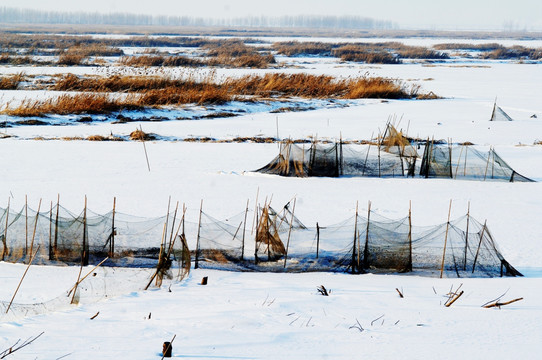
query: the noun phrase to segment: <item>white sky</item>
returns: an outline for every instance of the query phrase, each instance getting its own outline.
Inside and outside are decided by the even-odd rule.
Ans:
[[[403,28],[443,29],[542,30],[542,0],[534,0],[401,0],[274,0],[262,2],[251,0],[142,0],[56,0],[52,1],[36,0],[2,0],[0,6],[59,11],[76,11],[123,12],[142,14],[228,18],[248,15],[257,16],[262,15],[273,16],[306,14],[311,15],[346,15],[361,16],[393,21]]]

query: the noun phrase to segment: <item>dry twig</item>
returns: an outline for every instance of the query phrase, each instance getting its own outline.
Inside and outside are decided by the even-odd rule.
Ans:
[[[17,342],[7,349],[1,352],[0,353],[0,359],[3,359],[17,351],[31,344],[32,343],[42,335],[45,333],[43,332],[38,335],[34,337],[29,338],[19,345],[20,339]]]

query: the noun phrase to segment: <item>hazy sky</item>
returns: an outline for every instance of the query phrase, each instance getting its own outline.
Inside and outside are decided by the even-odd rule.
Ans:
[[[500,30],[504,29],[529,30],[542,30],[542,0],[367,0],[274,0],[262,2],[251,0],[149,0],[142,1],[132,0],[2,0],[0,6],[38,9],[42,10],[69,11],[127,12],[141,14],[206,17],[222,17],[227,18],[250,15],[257,16],[262,15],[273,16],[306,14],[311,15],[353,15],[393,21],[403,28],[458,29],[485,29]]]

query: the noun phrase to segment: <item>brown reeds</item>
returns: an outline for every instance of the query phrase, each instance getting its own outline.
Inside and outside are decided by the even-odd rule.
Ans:
[[[10,76],[0,77],[0,90],[15,90],[19,86],[20,82],[24,81],[25,77],[23,73],[18,73],[20,74],[15,74]]]
[[[378,77],[337,78],[326,75],[272,73],[263,75],[248,75],[238,78],[227,78],[218,80],[212,73],[199,81],[194,74],[185,79],[174,79],[152,76],[121,76],[81,78],[71,74],[63,76],[49,88],[61,91],[79,91],[75,94],[66,94],[47,100],[23,100],[17,107],[6,106],[2,113],[9,115],[27,117],[48,114],[98,114],[109,113],[125,109],[138,110],[147,107],[189,104],[221,104],[232,100],[249,101],[260,99],[297,97],[323,99],[331,98],[340,99],[383,98],[399,99],[404,98],[422,98],[425,94],[419,94],[420,86],[407,87],[401,80]],[[125,96],[112,96],[108,92],[118,92],[129,93]]]
[[[48,114],[57,114],[61,115],[76,114],[99,114],[108,113],[125,109],[138,109],[142,108],[129,98],[123,99],[112,99],[108,96],[104,94],[82,93],[72,95],[65,94],[58,97],[45,100],[38,100],[24,99],[15,107],[8,106],[1,112],[8,115],[23,117],[42,116]]]

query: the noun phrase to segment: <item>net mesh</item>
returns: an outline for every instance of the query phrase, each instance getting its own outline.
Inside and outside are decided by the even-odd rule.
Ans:
[[[328,144],[314,143],[308,148],[302,147],[290,141],[281,143],[279,155],[264,167],[260,168],[256,172],[286,176],[325,176],[329,177],[348,176],[387,177],[405,177],[419,175],[426,178],[448,178],[487,181],[532,182],[532,180],[516,172],[491,148],[486,154],[468,145],[458,146],[452,146],[436,144],[428,140],[423,147],[423,152],[418,154],[416,148],[410,145],[406,146],[385,144],[378,145],[336,144]]]
[[[19,211],[0,208],[0,236],[2,251],[1,261],[56,265],[81,265],[81,278],[73,280],[78,285],[48,301],[34,304],[19,304],[0,301],[0,321],[57,311],[70,306],[74,303],[87,303],[160,285],[164,282],[183,280],[188,274],[190,269],[190,253],[184,232],[179,233],[179,229],[184,223],[183,219],[174,218],[174,213],[164,217],[148,219],[112,212],[102,215],[87,210],[75,215],[59,205],[45,212],[37,212],[26,206]],[[86,278],[84,273],[89,271],[89,266],[91,271]]]
[[[267,271],[290,272],[319,271],[360,273],[365,272],[411,272],[429,275],[442,272],[448,276],[472,277],[516,276],[522,275],[506,261],[499,251],[487,227],[470,216],[465,216],[448,223],[427,227],[412,226],[410,217],[395,220],[383,217],[371,211],[365,217],[358,215],[335,225],[310,227],[304,226],[288,211],[277,212],[267,205],[255,214],[248,212],[243,216],[253,219],[254,226],[250,227],[250,221],[244,221],[242,214],[227,220],[216,220],[205,214],[199,228],[199,235],[195,256],[196,266],[243,271]]]

